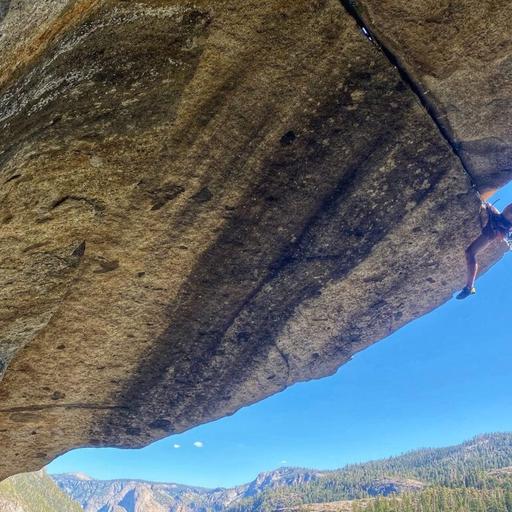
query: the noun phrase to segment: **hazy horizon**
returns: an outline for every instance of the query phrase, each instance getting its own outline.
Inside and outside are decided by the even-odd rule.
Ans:
[[[443,448],[451,448],[482,437],[503,434],[508,434],[512,435],[512,429],[511,431],[491,432],[483,432],[461,442],[452,445],[434,446],[421,446],[414,449],[399,453],[390,455],[384,458],[364,460],[343,465],[344,466],[333,468],[318,468],[299,466],[292,466],[288,465],[280,466],[270,470],[257,473],[249,480],[236,485],[241,485],[246,484],[256,479],[259,474],[285,469],[298,470],[312,470],[321,472],[326,471],[341,470],[349,466],[354,465],[374,462],[388,458],[399,458],[400,456],[424,450]],[[60,472],[48,471],[48,466],[43,468],[50,476],[57,476],[72,475],[78,478],[82,477],[86,479],[102,481],[132,481],[156,484],[173,484],[181,486],[194,487],[202,487],[206,489],[214,489],[217,487],[207,487],[190,484],[186,482],[172,481],[158,481],[139,478],[128,478],[130,477],[106,479],[97,478],[92,475],[80,471]],[[227,486],[223,488],[236,487],[234,486]]]

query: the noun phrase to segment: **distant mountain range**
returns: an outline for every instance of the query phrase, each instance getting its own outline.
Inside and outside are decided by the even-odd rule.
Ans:
[[[184,485],[130,480],[99,481],[82,474],[52,475],[57,486],[42,472],[30,475],[22,475],[9,479],[0,486],[0,512],[7,512],[153,512],[275,512],[279,511],[342,512],[376,511],[393,512],[431,510],[434,502],[437,512],[447,512],[475,510],[486,511],[492,506],[496,512],[512,512],[512,434],[505,433],[479,436],[463,444],[446,448],[417,450],[397,457],[348,466],[338,470],[322,471],[299,468],[283,468],[261,474],[252,482],[232,488],[209,489]],[[464,508],[456,508],[449,504],[472,503]],[[394,496],[400,496],[396,502]]]
[[[99,481],[80,474],[70,474],[56,475],[52,477],[61,489],[81,505],[85,512],[219,512],[234,510],[260,510],[259,500],[287,488],[296,490],[306,488],[310,483],[322,481],[329,482],[333,472],[326,472],[296,468],[281,468],[274,471],[259,474],[255,480],[247,484],[232,488],[207,489],[176,484],[157,483],[138,480],[121,480]],[[373,480],[370,485],[364,487],[366,494],[373,496],[415,491],[423,489],[424,483],[412,479],[390,478],[382,478]]]
[[[282,487],[296,487],[322,477],[326,472],[293,468],[281,468],[271,472],[262,473],[253,481],[247,484],[227,489],[222,488],[212,489],[169,483],[159,483],[136,480],[116,480],[106,481],[94,480],[83,474],[73,474],[53,475],[52,477],[60,488],[80,504],[86,512],[187,512],[226,511],[233,505],[271,490]]]

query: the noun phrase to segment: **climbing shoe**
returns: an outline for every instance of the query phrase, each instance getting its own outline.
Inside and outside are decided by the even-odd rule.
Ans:
[[[474,287],[469,288],[471,287],[465,286],[462,290],[456,297],[456,299],[461,300],[467,298],[467,297],[476,293],[476,288]]]

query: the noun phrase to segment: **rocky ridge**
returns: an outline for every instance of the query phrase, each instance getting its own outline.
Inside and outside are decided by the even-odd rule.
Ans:
[[[103,481],[70,474],[52,475],[59,488],[81,505],[85,512],[98,512],[104,510],[115,510],[121,512],[180,512],[229,511],[233,507],[241,506],[241,510],[254,510],[251,504],[244,508],[244,500],[254,498],[263,493],[286,487],[294,488],[322,478],[328,478],[333,472],[296,468],[281,468],[276,470],[259,474],[256,479],[247,484],[227,489],[207,489],[177,484],[156,483],[137,480],[119,480]],[[418,491],[424,488],[424,484],[416,480],[399,478],[382,478],[374,480],[365,490],[371,496],[386,496],[397,493]]]

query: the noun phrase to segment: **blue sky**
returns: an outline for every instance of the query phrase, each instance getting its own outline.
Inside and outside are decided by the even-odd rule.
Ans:
[[[420,447],[456,444],[482,432],[512,431],[512,339],[510,322],[512,301],[512,259],[508,255],[477,282],[478,294],[461,302],[453,300],[430,314],[415,321],[381,342],[358,354],[332,377],[295,385],[280,394],[241,410],[234,415],[158,442],[142,450],[83,449],[70,452],[48,466],[50,473],[81,471],[100,479],[131,478],[182,483],[211,487],[236,485],[252,480],[259,472],[287,465],[326,469],[396,454]],[[495,195],[501,199],[496,206],[501,209],[512,200],[512,184]]]

